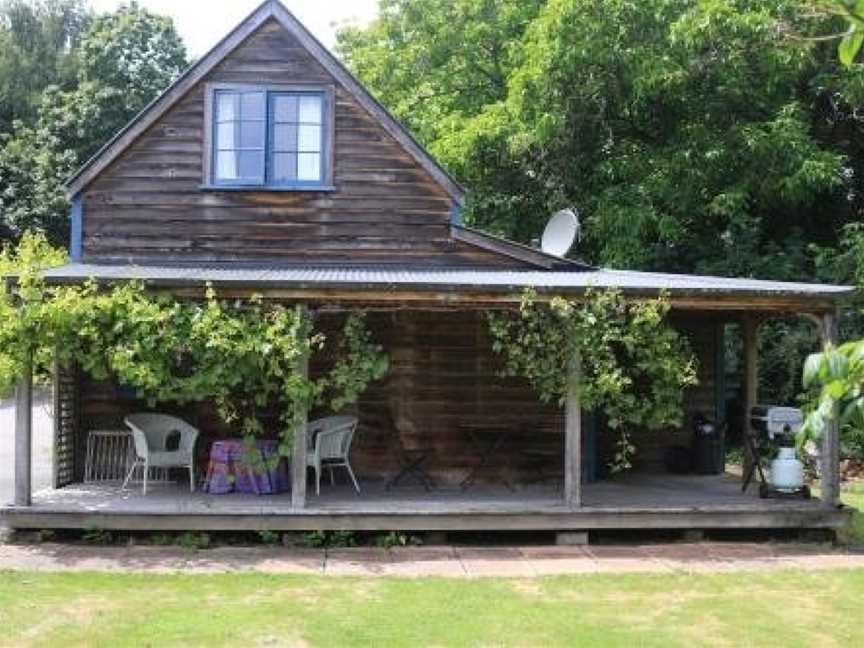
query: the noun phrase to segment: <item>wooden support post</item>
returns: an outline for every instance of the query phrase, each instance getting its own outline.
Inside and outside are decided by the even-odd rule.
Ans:
[[[22,371],[16,390],[15,447],[15,476],[14,499],[16,506],[29,507],[32,503],[32,365],[29,359]]]
[[[755,317],[749,316],[742,321],[743,356],[744,406],[741,425],[742,439],[745,443],[744,462],[744,475],[748,473],[755,460],[750,451],[750,446],[746,442],[747,436],[752,433],[750,418],[752,409],[758,404],[758,334],[759,322]]]
[[[581,463],[581,403],[579,389],[581,370],[581,359],[576,353],[570,363],[568,381],[568,390],[566,400],[565,429],[564,493],[565,503],[571,508],[578,508],[582,506]]]
[[[833,420],[827,424],[823,435],[820,452],[820,466],[821,500],[825,508],[835,508],[839,503],[840,493],[839,448],[840,443],[839,432],[839,425],[836,415]],[[823,346],[836,346],[838,341],[838,326],[836,313],[831,312],[822,316],[821,323],[821,334]]]
[[[60,453],[60,445],[62,418],[60,394],[60,365],[57,358],[58,356],[55,349],[52,378],[53,428],[53,432],[52,445],[53,449],[52,458],[52,482],[53,488],[57,489],[61,487],[60,478],[60,463],[59,459]]]
[[[292,507],[296,509],[304,509],[306,504],[307,448],[306,428],[308,413],[304,411],[296,413],[294,423],[294,434],[292,456]],[[308,378],[308,366],[309,360],[308,355],[303,355],[298,364],[297,371],[304,378]],[[298,309],[299,314],[302,309]]]

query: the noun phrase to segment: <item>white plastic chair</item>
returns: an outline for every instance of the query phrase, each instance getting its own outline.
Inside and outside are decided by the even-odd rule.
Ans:
[[[142,413],[128,416],[123,420],[132,432],[136,457],[127,475],[122,487],[125,490],[136,469],[143,466],[143,494],[147,495],[148,473],[151,468],[188,468],[190,475],[190,488],[193,493],[195,489],[194,474],[194,448],[200,431],[181,419],[169,415],[150,413]],[[169,438],[178,434],[177,449],[168,450],[166,446]]]
[[[308,423],[306,428],[307,438],[307,467],[311,467],[315,470],[316,482],[316,494],[320,496],[320,483],[322,469],[326,467],[330,470],[331,484],[335,485],[334,468],[339,467],[345,467],[353,483],[355,490],[360,493],[360,488],[349,461],[349,457],[351,446],[358,421],[357,417],[343,416],[335,416],[321,419]]]

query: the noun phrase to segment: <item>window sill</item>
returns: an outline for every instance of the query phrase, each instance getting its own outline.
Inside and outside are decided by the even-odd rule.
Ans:
[[[298,186],[294,187],[288,186],[244,185],[222,185],[204,184],[199,187],[201,191],[242,192],[290,192],[321,193],[334,192],[337,190],[335,186],[330,185],[310,186]]]

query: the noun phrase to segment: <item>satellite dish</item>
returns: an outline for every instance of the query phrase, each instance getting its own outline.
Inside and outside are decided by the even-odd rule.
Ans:
[[[543,252],[554,256],[563,257],[569,252],[579,235],[580,225],[577,213],[572,209],[564,209],[554,214],[548,222],[544,231],[541,242],[541,248]]]

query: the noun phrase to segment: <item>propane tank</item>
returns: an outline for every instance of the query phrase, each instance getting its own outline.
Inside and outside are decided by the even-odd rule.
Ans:
[[[780,447],[777,456],[771,463],[770,471],[771,475],[771,485],[778,490],[792,492],[799,490],[804,486],[804,470],[802,462],[797,459],[795,449],[791,447]]]

